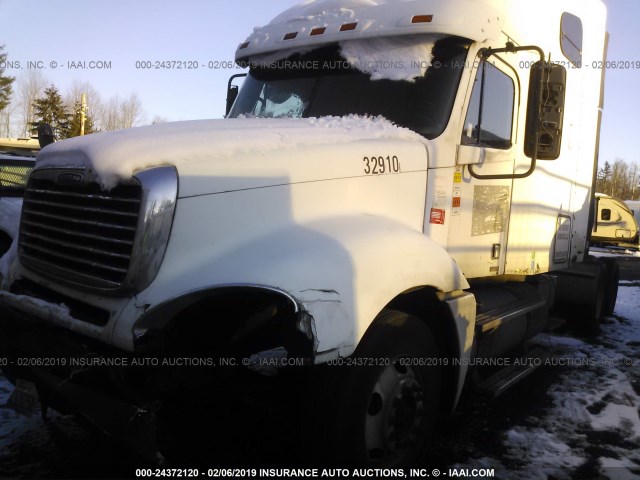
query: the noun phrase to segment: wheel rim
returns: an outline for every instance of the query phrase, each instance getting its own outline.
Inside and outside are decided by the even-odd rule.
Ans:
[[[365,421],[365,448],[370,461],[383,460],[387,463],[400,458],[416,444],[419,438],[424,416],[424,389],[419,376],[413,368],[403,365],[400,359],[396,359],[393,363],[382,370],[369,397],[369,401]]]

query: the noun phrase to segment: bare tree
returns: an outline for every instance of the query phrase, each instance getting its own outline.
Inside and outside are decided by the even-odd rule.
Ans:
[[[124,100],[121,105],[122,121],[123,128],[130,128],[138,124],[142,119],[142,105],[136,92],[132,92],[128,99]]]
[[[119,117],[120,107],[120,101],[117,96],[113,96],[103,103],[102,109],[102,113],[99,119],[98,123],[101,129],[107,131],[116,130],[120,128],[120,121]]]
[[[127,99],[122,100],[117,96],[111,97],[103,103],[101,115],[98,122],[100,129],[106,131],[129,128],[141,124],[144,120],[142,105],[136,93],[132,92]]]
[[[40,70],[30,69],[19,77],[17,82],[18,86],[18,102],[21,113],[21,123],[20,136],[28,137],[32,125],[35,120],[34,109],[33,105],[36,99],[42,96],[45,89],[49,83]]]
[[[12,120],[15,116],[15,104],[9,104],[9,106],[4,109],[0,112],[0,137],[11,137],[13,132],[12,124]],[[15,92],[13,96],[15,99]]]
[[[10,110],[14,96],[13,85],[16,77],[11,77],[5,74],[5,70],[4,65],[6,64],[7,54],[4,50],[4,45],[0,45],[0,135],[4,134],[5,131],[7,137],[9,136]]]
[[[152,125],[164,123],[168,122],[168,119],[165,117],[159,115],[155,115],[153,118],[151,123]]]

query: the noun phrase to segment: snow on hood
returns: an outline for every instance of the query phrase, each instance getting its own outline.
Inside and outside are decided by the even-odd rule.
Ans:
[[[346,143],[362,140],[387,139],[403,139],[427,143],[425,138],[410,130],[396,125],[382,117],[365,117],[352,115],[345,117],[328,117],[304,119],[251,119],[247,118],[177,122],[103,133],[74,138],[52,144],[43,149],[36,161],[36,168],[48,166],[89,168],[96,173],[103,188],[111,189],[121,180],[130,179],[135,172],[148,168],[167,165],[179,166],[189,162],[208,161],[251,153],[262,154],[279,150]]]

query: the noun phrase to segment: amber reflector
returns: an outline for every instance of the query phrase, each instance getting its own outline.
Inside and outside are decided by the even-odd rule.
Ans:
[[[325,33],[326,29],[326,27],[319,27],[312,29],[310,33],[310,36],[320,35]]]
[[[351,31],[356,29],[357,25],[357,23],[347,23],[349,24],[344,24],[340,27],[340,31]]]
[[[239,49],[244,49],[248,47],[250,43],[251,42],[245,42],[240,45]]]
[[[283,39],[285,40],[289,40],[297,38],[298,32],[293,32],[291,33],[287,33],[284,37]]]
[[[433,18],[433,15],[417,15],[412,18],[412,23],[428,23],[432,22]]]

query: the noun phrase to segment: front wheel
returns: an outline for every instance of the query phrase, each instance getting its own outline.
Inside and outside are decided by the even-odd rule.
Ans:
[[[414,464],[424,453],[425,445],[435,425],[439,409],[442,373],[438,360],[438,349],[429,328],[416,317],[399,311],[385,310],[378,317],[364,336],[354,355],[352,365],[341,370],[340,381],[333,384],[338,390],[335,396],[333,426],[333,440],[338,439],[337,448],[338,459],[349,464],[382,467],[396,467]]]

